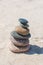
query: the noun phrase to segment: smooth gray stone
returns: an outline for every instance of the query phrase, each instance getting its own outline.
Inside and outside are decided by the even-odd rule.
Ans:
[[[28,23],[28,21],[26,19],[22,18],[21,19],[20,17],[19,22],[24,25]]]
[[[29,27],[29,25],[27,23],[26,25],[20,24],[21,26],[25,28]]]
[[[31,37],[30,33],[27,35],[21,35],[14,31],[12,33],[11,31],[11,36],[13,36],[15,38],[22,39],[26,39]]]

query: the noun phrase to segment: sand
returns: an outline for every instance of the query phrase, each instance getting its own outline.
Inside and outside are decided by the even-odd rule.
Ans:
[[[0,0],[0,65],[43,65],[43,0]],[[29,22],[30,27],[29,27],[31,35],[30,41],[31,47],[29,51],[25,53],[20,53],[16,54],[18,53],[13,53],[9,50],[10,36],[10,32],[14,30],[15,28],[15,26],[19,25],[18,20],[20,17],[26,18]]]

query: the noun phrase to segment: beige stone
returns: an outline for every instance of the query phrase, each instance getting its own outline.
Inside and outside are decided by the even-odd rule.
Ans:
[[[24,28],[20,26],[16,26],[15,31],[20,34],[25,35],[27,35],[29,33],[29,29],[28,28]]]
[[[11,51],[16,53],[25,52],[29,50],[30,46],[28,43],[28,46],[22,47],[18,47],[16,46],[12,43],[10,43],[9,48]]]

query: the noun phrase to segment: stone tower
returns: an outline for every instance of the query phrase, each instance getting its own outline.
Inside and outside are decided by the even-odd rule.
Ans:
[[[10,40],[11,38],[10,49],[11,51],[16,53],[19,52],[25,52],[29,50],[30,46],[29,41],[30,36],[31,38],[30,32],[28,26],[29,28],[28,21],[26,19],[22,18],[21,18],[18,20],[20,24],[19,26],[16,26],[15,31],[13,31],[11,32],[11,36]]]

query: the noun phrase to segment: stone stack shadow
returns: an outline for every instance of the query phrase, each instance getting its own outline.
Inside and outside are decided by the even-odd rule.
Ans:
[[[11,37],[10,38],[11,42],[9,47],[11,51],[16,53],[21,52],[25,52],[29,50],[30,46],[29,41],[30,36],[31,37],[29,28],[27,27],[29,27],[28,22],[26,19],[22,18],[21,18],[17,21],[21,24],[18,26],[16,26],[15,31],[12,31],[11,33]]]

